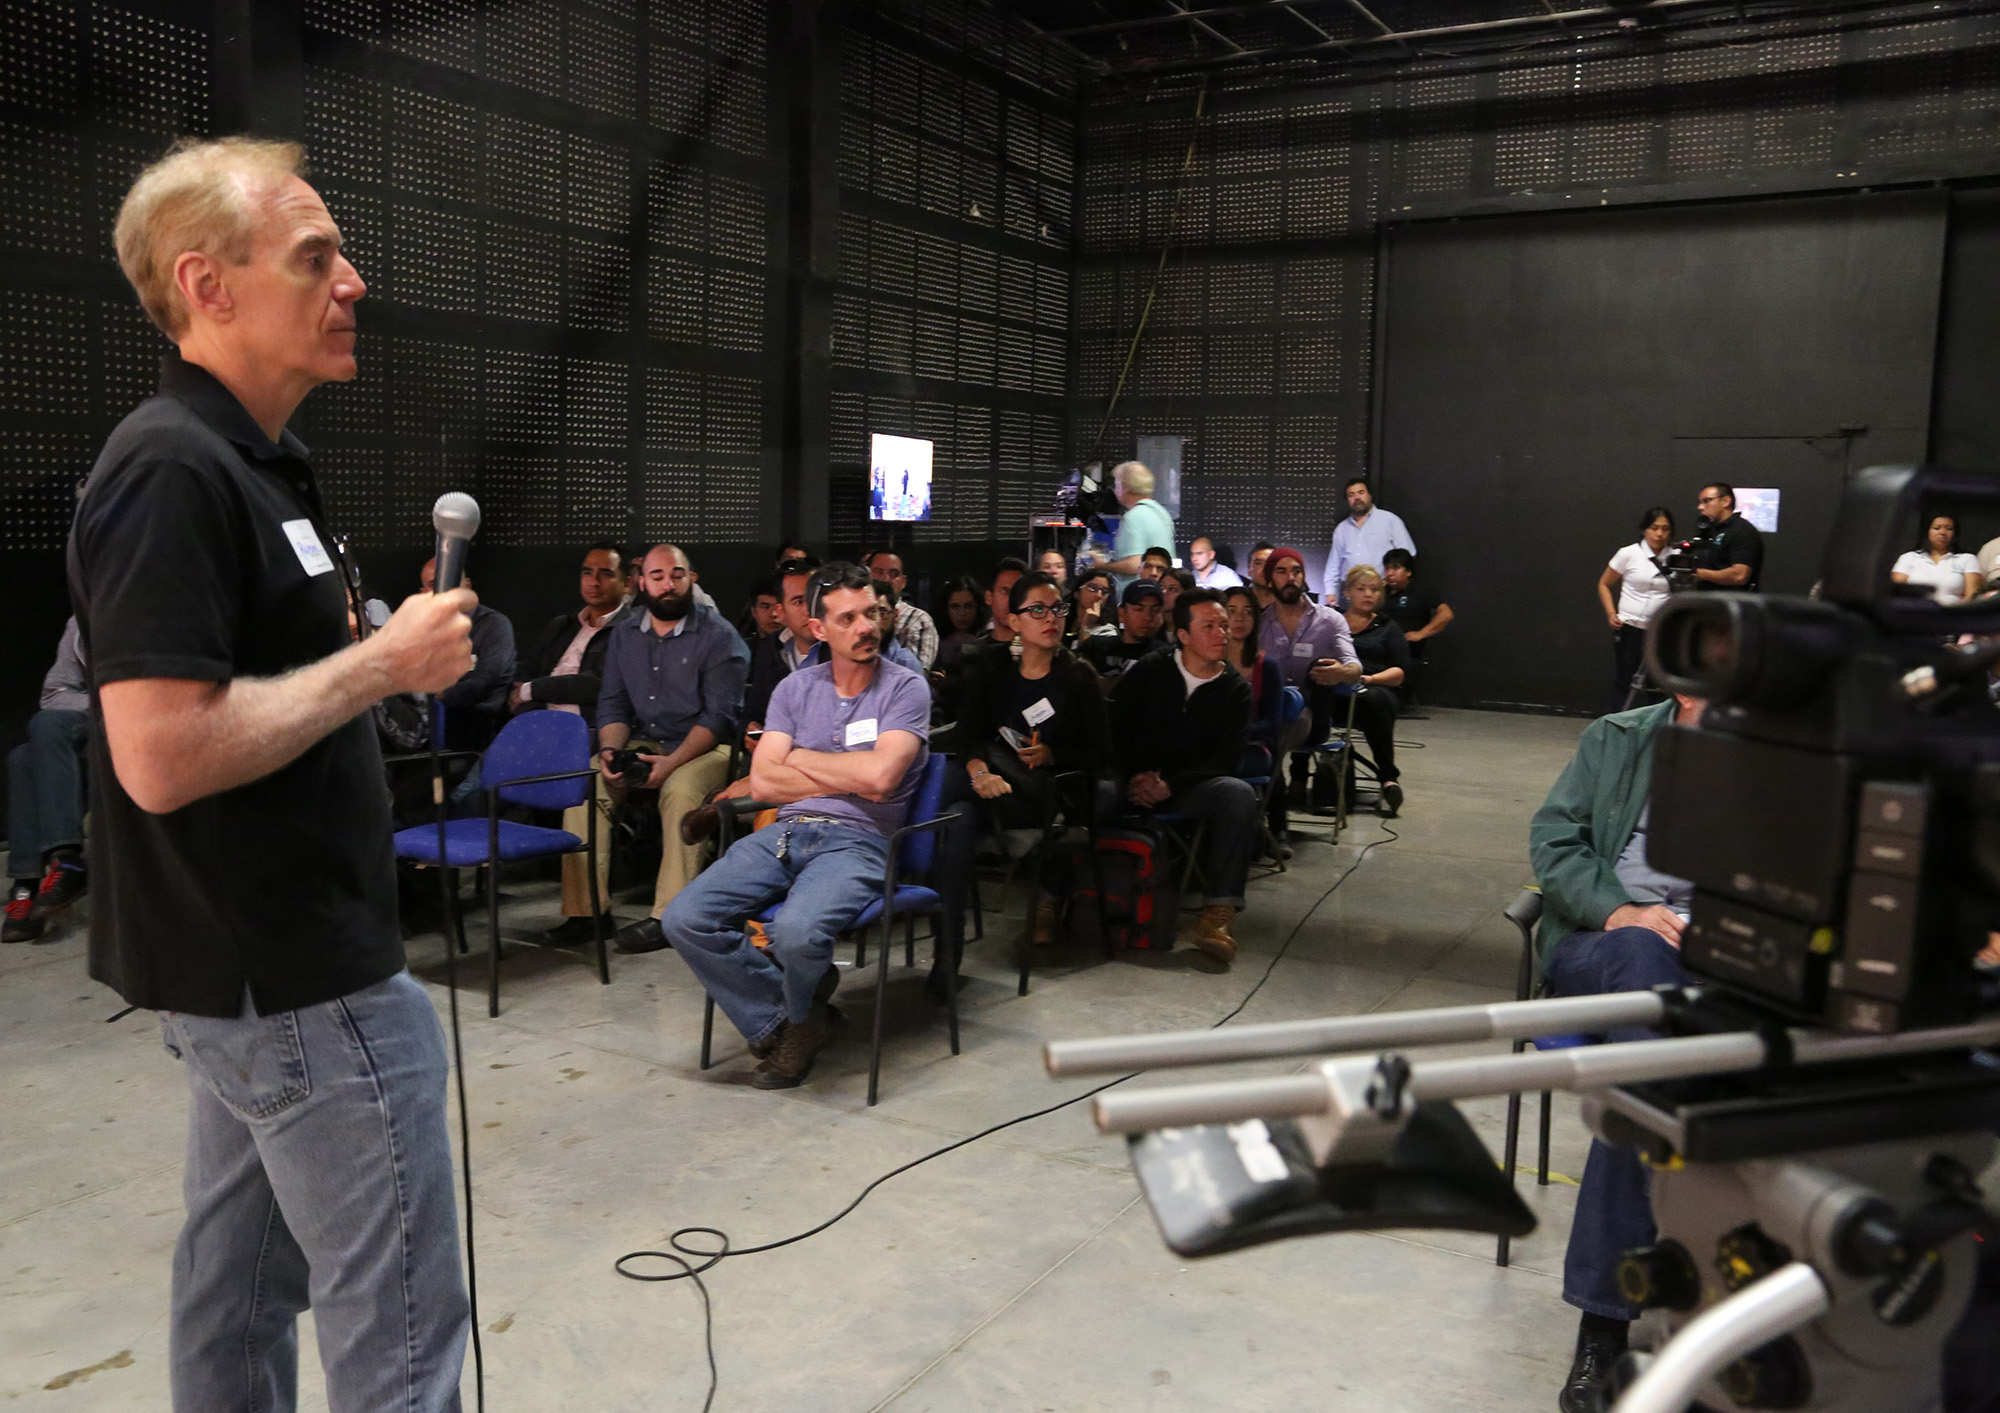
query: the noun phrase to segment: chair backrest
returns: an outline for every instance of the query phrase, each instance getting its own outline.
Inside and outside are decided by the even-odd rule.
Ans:
[[[1283,701],[1279,713],[1279,723],[1280,727],[1292,725],[1303,714],[1305,703],[1304,695],[1300,688],[1288,685],[1283,688]]]
[[[482,766],[482,783],[488,790],[497,789],[503,801],[540,809],[564,809],[583,804],[589,797],[592,781],[587,777],[510,787],[511,780],[590,768],[590,729],[579,714],[542,709],[517,716],[507,723],[486,751]]]
[[[921,778],[910,802],[906,825],[926,823],[937,818],[942,809],[945,775],[951,760],[942,753],[933,750],[928,758]],[[928,873],[937,854],[939,830],[928,830],[908,837],[903,842],[898,862],[900,874],[910,877],[922,877]]]

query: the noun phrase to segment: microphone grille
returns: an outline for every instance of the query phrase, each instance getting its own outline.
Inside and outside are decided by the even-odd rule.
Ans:
[[[476,533],[481,524],[481,510],[476,500],[468,494],[461,492],[447,492],[439,497],[433,508],[433,526],[437,534],[449,538],[470,540]]]

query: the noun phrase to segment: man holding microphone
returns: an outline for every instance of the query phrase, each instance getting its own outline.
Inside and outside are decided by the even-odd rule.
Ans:
[[[391,694],[442,691],[471,668],[468,589],[409,599],[374,636],[349,644],[349,587],[304,448],[284,425],[313,386],[356,376],[354,303],[366,292],[294,144],[233,139],[179,145],[135,182],[116,222],[118,260],[150,317],[179,348],[162,360],[160,390],[112,432],[81,495],[69,549],[69,576],[100,723],[91,742],[92,975],[162,1017],[166,1048],[186,1065],[191,1086],[184,1225],[173,1260],[170,1354],[173,1406],[182,1413],[294,1404],[298,1312],[313,1308],[332,1409],[455,1410],[468,1327],[445,1106],[447,1063],[443,1033],[425,989],[408,975],[398,931],[389,805],[369,706]]]

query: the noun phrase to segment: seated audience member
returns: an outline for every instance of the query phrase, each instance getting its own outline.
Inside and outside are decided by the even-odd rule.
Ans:
[[[985,596],[987,615],[986,631],[958,651],[953,670],[948,670],[938,684],[935,697],[941,723],[956,721],[960,713],[965,671],[974,659],[983,653],[1011,651],[1013,634],[1008,606],[1013,584],[1028,571],[1026,562],[1018,557],[1008,556],[998,561]]]
[[[1412,707],[1416,702],[1415,671],[1420,671],[1427,658],[1428,643],[1446,630],[1456,617],[1453,610],[1433,591],[1415,586],[1415,556],[1400,547],[1394,547],[1385,553],[1382,573],[1385,585],[1382,611],[1402,629],[1413,656],[1413,679],[1405,684],[1404,699]]]
[[[1349,624],[1339,611],[1314,602],[1306,591],[1305,563],[1296,548],[1284,547],[1273,550],[1263,562],[1264,577],[1273,596],[1261,628],[1261,646],[1267,657],[1277,662],[1287,684],[1302,690],[1307,708],[1280,737],[1273,773],[1288,772],[1289,787],[1271,789],[1270,826],[1282,844],[1288,837],[1287,807],[1306,807],[1310,756],[1306,748],[1325,740],[1337,711],[1344,717],[1345,703],[1339,702],[1334,688],[1358,682],[1362,669],[1353,649]],[[1329,807],[1334,801],[1338,782],[1326,771],[1312,786],[1312,804]]]
[[[1154,651],[1159,644],[1163,597],[1159,584],[1140,578],[1126,587],[1119,610],[1119,631],[1115,634],[1096,634],[1080,643],[1078,651],[1107,686],[1139,659]]]
[[[1035,558],[1035,571],[1046,574],[1055,582],[1059,589],[1066,588],[1070,578],[1070,567],[1068,557],[1059,548],[1051,548],[1043,551]]]
[[[782,569],[786,563],[798,560],[818,560],[808,547],[797,541],[788,541],[781,544],[773,564],[774,572]]]
[[[868,556],[863,565],[876,580],[885,581],[891,586],[896,608],[893,638],[919,662],[921,671],[928,672],[935,663],[939,648],[938,625],[930,614],[908,599],[908,580],[901,556],[893,551],[879,550]]]
[[[701,846],[683,840],[680,819],[727,783],[730,739],[745,692],[749,655],[740,637],[717,613],[694,602],[695,568],[679,547],[660,544],[644,557],[635,610],[609,632],[598,714],[601,773],[617,799],[632,787],[611,769],[614,751],[634,748],[650,769],[643,788],[657,789],[662,828],[662,855],[651,916],[618,930],[616,946],[623,952],[647,952],[666,946],[658,918],[700,868]]]
[[[1899,584],[1913,584],[1929,589],[1935,602],[1948,605],[1977,597],[1985,583],[1979,561],[1974,555],[1958,552],[1958,526],[1956,516],[1940,513],[1929,518],[1922,540],[1917,548],[1900,556],[1892,567],[1891,580]]]
[[[1201,951],[1225,965],[1235,958],[1232,920],[1243,907],[1249,862],[1257,838],[1255,790],[1237,775],[1249,737],[1251,687],[1225,659],[1228,649],[1227,615],[1217,594],[1195,589],[1181,596],[1176,607],[1176,650],[1149,655],[1132,664],[1117,683],[1110,697],[1110,718],[1126,801],[1143,812],[1164,811],[1203,822],[1200,869],[1206,885],[1203,907],[1188,939]]]
[[[873,579],[870,585],[877,598],[875,614],[882,636],[879,650],[885,659],[923,675],[926,670],[916,654],[896,640],[895,631],[898,605],[894,586],[885,579]],[[816,663],[828,660],[826,643],[816,644],[808,662]]]
[[[1157,582],[1174,567],[1172,551],[1167,548],[1153,545],[1142,553],[1139,577]]]
[[[44,934],[49,919],[80,900],[88,890],[88,872],[84,853],[85,759],[90,729],[91,707],[77,621],[71,616],[62,632],[54,662],[44,676],[37,712],[28,721],[26,741],[9,751],[8,850],[9,890],[0,931],[0,943],[30,942]]]
[[[1196,587],[1194,576],[1188,569],[1171,567],[1164,571],[1159,580],[1162,596],[1163,634],[1170,636],[1174,607],[1179,595]]]
[[[1575,755],[1530,823],[1530,857],[1545,905],[1536,940],[1550,995],[1578,996],[1688,984],[1678,951],[1692,899],[1692,884],[1657,872],[1648,864],[1645,845],[1654,744],[1661,729],[1698,725],[1705,702],[1686,696],[1600,718],[1584,729]],[[1592,1396],[1626,1346],[1629,1323],[1640,1312],[1620,1291],[1616,1270],[1625,1251],[1651,1245],[1655,1236],[1645,1164],[1634,1149],[1593,1140],[1578,1196],[1564,1264],[1563,1300],[1582,1311],[1573,1367],[1558,1400],[1566,1413],[1597,1407]],[[1650,1031],[1613,1032],[1611,1040],[1650,1038]]]
[[[1384,589],[1383,577],[1369,565],[1358,565],[1349,570],[1343,587],[1346,617],[1353,649],[1361,664],[1360,690],[1353,703],[1355,722],[1366,738],[1380,784],[1379,814],[1393,818],[1399,813],[1403,792],[1394,758],[1394,733],[1400,701],[1397,690],[1405,681],[1411,657],[1401,628],[1379,609]]]
[[[786,561],[778,574],[780,629],[776,634],[760,638],[752,648],[741,715],[745,733],[759,730],[771,695],[778,683],[808,660],[816,643],[811,634],[808,601],[811,578],[820,566],[816,560],[798,559]]]
[[[1099,631],[1116,632],[1112,604],[1113,576],[1101,569],[1094,569],[1078,577],[1071,592],[1069,614],[1065,621],[1065,641],[1073,647]]]
[[[516,640],[512,622],[503,614],[481,602],[472,613],[473,667],[456,683],[435,698],[445,709],[445,745],[451,749],[483,749],[500,723],[516,676],[517,657]],[[423,565],[419,578],[424,592],[431,592],[435,581],[435,557]],[[466,588],[474,587],[470,574],[461,580]]]
[[[1245,677],[1252,689],[1251,741],[1268,755],[1275,753],[1285,684],[1277,663],[1266,656],[1261,647],[1262,612],[1253,589],[1241,583],[1222,592],[1230,645],[1227,661]]]
[[[1248,563],[1247,581],[1257,595],[1261,605],[1268,610],[1274,599],[1264,567],[1275,547],[1270,542],[1260,541],[1252,549]]]
[[[1189,559],[1198,587],[1215,590],[1219,592],[1241,585],[1244,581],[1233,568],[1219,560],[1212,540],[1204,536],[1194,540],[1190,547]]]
[[[621,548],[608,542],[591,545],[583,558],[580,574],[581,609],[556,616],[521,663],[507,704],[512,712],[549,709],[580,715],[594,723],[610,629],[632,613],[626,604],[627,579]],[[552,944],[571,945],[595,939],[584,854],[563,855],[561,914],[566,921],[546,935]],[[611,794],[601,775],[594,783],[599,820],[597,865],[599,902],[608,910],[609,892]],[[565,810],[562,827],[580,839],[588,838],[586,805]]]
[[[751,794],[781,806],[775,823],[740,839],[674,899],[663,918],[664,935],[760,1059],[752,1083],[767,1090],[797,1086],[835,1033],[837,1016],[828,1002],[839,977],[831,962],[834,940],[881,890],[891,834],[906,822],[908,804],[925,766],[931,703],[924,679],[880,657],[874,593],[866,570],[850,564],[829,564],[813,583],[812,628],[830,650],[830,660],[795,672],[777,687],[751,768]],[[768,948],[751,944],[742,921],[780,899],[784,902],[765,930]]]
[[[781,609],[781,593],[777,579],[775,575],[758,581],[744,610],[737,620],[736,627],[748,646],[753,647],[759,638],[776,634],[784,627]]]
[[[1017,579],[1010,592],[1009,613],[1021,654],[981,654],[968,674],[957,741],[975,793],[1001,829],[1039,829],[1051,818],[1057,806],[1055,776],[1072,771],[1099,772],[1108,762],[1108,728],[1103,694],[1090,667],[1061,644],[1066,606],[1053,576],[1032,572]],[[1044,859],[1041,886],[1032,911],[1029,940],[1034,945],[1053,944],[1064,889]]]
[[[983,619],[981,604],[983,592],[971,577],[961,575],[948,580],[939,601],[938,620],[946,628],[933,667],[937,671],[952,670],[961,651],[979,640]]]

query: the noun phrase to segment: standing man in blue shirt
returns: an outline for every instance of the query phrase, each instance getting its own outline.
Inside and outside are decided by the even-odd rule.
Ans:
[[[1338,606],[1346,573],[1357,565],[1365,564],[1382,573],[1386,551],[1399,547],[1414,556],[1417,550],[1404,522],[1394,513],[1375,507],[1366,478],[1350,477],[1344,487],[1350,517],[1335,528],[1322,579],[1322,602]]]
[[[653,548],[642,563],[635,605],[646,612],[631,614],[609,630],[598,710],[600,769],[616,797],[629,787],[611,768],[612,753],[634,742],[650,772],[643,788],[658,789],[663,832],[662,855],[651,917],[620,929],[615,943],[622,952],[646,952],[665,947],[659,916],[700,869],[702,845],[682,840],[680,819],[727,783],[730,739],[748,675],[749,653],[740,635],[717,611],[695,602],[696,573],[686,553],[672,544]]]
[[[1149,547],[1160,546],[1171,550],[1174,543],[1174,523],[1166,508],[1151,497],[1156,486],[1153,473],[1138,461],[1127,461],[1117,466],[1113,472],[1115,493],[1124,511],[1115,537],[1112,557],[1107,561],[1101,555],[1093,555],[1094,560],[1113,573],[1119,593],[1140,574],[1145,553]]]

